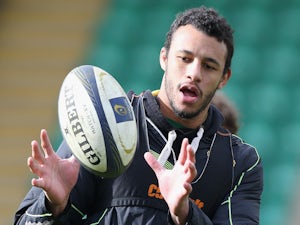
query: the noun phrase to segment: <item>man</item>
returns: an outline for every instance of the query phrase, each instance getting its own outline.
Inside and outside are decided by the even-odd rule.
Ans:
[[[159,92],[146,91],[139,95],[129,92],[128,96],[135,111],[139,130],[139,138],[136,154],[130,167],[120,176],[114,179],[101,179],[82,168],[72,154],[64,141],[56,153],[52,150],[46,130],[41,130],[41,149],[36,141],[32,141],[32,155],[28,160],[29,168],[39,177],[32,180],[32,188],[21,204],[15,216],[15,224],[217,224],[258,224],[260,200],[262,189],[262,168],[260,159],[255,149],[231,134],[221,127],[223,118],[220,112],[210,103],[216,91],[226,85],[231,75],[230,65],[233,52],[233,43],[232,30],[225,20],[212,9],[201,7],[188,10],[178,15],[168,32],[165,44],[160,53],[161,68],[165,71]],[[175,138],[175,141],[168,140],[168,136]]]

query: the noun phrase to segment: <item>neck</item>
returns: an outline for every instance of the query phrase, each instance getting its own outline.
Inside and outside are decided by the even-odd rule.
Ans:
[[[159,98],[159,94],[157,98],[160,106],[160,110],[161,112],[164,116],[165,117],[179,124],[180,124],[184,127],[194,129],[198,128],[203,124],[206,119],[208,114],[208,110],[209,106],[202,112],[197,116],[193,118],[188,118],[190,119],[183,118],[175,114],[173,110]]]

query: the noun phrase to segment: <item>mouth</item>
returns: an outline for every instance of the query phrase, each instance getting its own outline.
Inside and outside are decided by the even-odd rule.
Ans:
[[[179,89],[183,96],[183,99],[185,102],[192,103],[196,101],[200,95],[200,91],[199,90],[196,86],[192,85],[184,85],[179,88],[181,89]]]

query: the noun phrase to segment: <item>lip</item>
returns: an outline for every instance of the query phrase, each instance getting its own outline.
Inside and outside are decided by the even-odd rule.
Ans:
[[[197,101],[200,95],[200,91],[198,87],[196,85],[192,84],[184,84],[180,86],[179,90],[182,95],[183,99],[184,102],[189,103],[193,103]]]

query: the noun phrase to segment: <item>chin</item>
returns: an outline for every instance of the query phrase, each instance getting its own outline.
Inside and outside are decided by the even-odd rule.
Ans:
[[[198,111],[193,111],[195,112],[191,111],[181,110],[178,110],[174,111],[176,115],[182,119],[192,119],[198,116],[201,113]]]

